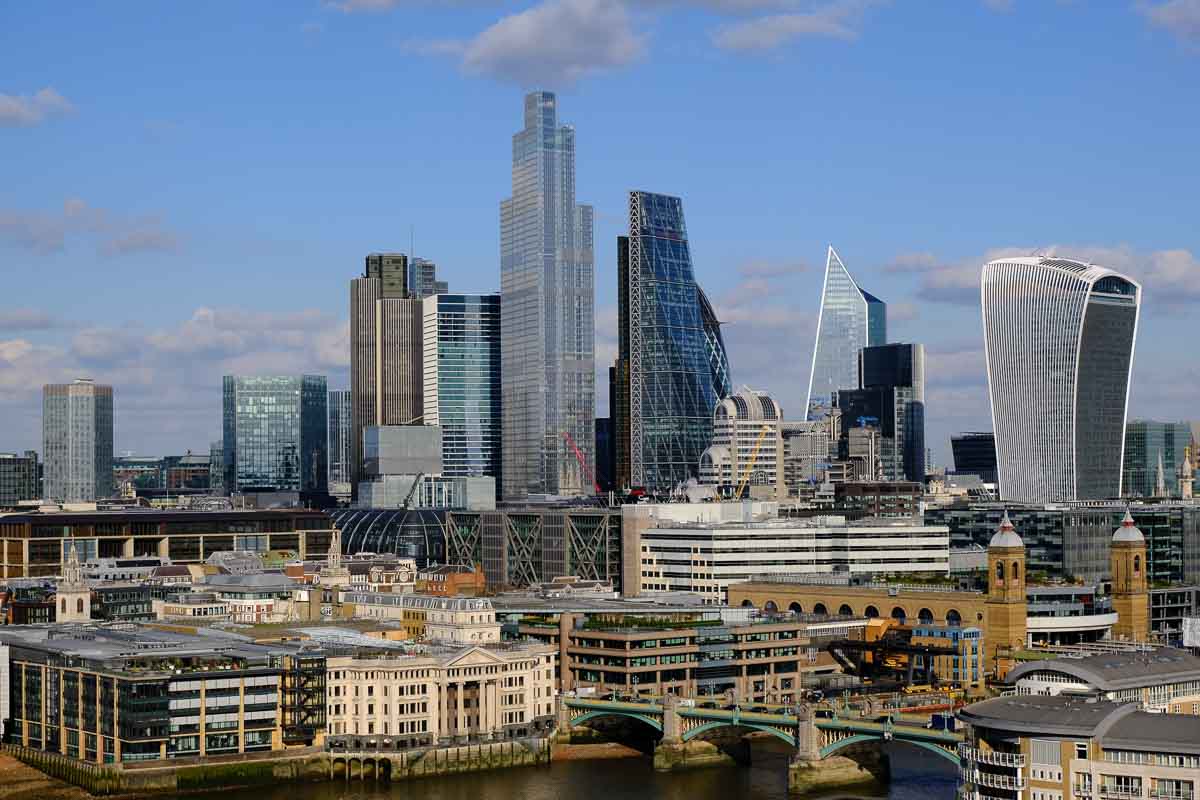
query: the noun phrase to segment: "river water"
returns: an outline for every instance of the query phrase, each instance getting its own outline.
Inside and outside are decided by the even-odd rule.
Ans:
[[[220,792],[221,800],[445,800],[625,800],[787,800],[786,752],[767,741],[754,743],[751,767],[716,767],[676,773],[655,773],[648,758],[556,762],[550,765],[447,776],[382,784],[361,781],[282,785],[246,791]],[[892,780],[887,800],[953,800],[957,773],[943,758],[910,746],[894,745],[891,751]]]

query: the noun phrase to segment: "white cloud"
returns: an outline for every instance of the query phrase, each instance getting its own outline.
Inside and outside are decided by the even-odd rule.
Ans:
[[[641,58],[645,51],[645,36],[635,33],[627,9],[617,0],[548,0],[527,10],[504,17],[469,41],[449,40],[407,43],[410,49],[429,55],[450,55],[459,59],[462,69],[469,74],[487,76],[525,86],[569,86],[592,74],[625,66]]]
[[[837,0],[809,11],[775,14],[721,26],[713,36],[714,43],[721,48],[740,51],[766,51],[776,49],[804,37],[819,37],[852,40],[858,37],[858,25],[864,12],[873,5],[879,4],[879,0]]]
[[[0,126],[34,126],[44,121],[51,116],[69,113],[74,110],[73,105],[54,88],[46,87],[31,95],[11,95],[0,93]]]
[[[1200,0],[1165,0],[1165,2],[1138,2],[1138,9],[1152,25],[1168,31],[1181,41],[1195,45],[1200,45]]]
[[[67,198],[60,213],[0,208],[0,239],[21,247],[44,253],[64,250],[69,240],[76,237],[89,239],[101,256],[120,256],[150,252],[172,252],[180,248],[180,238],[157,216],[128,216],[90,205],[78,198]]]
[[[0,309],[0,331],[17,331],[44,330],[57,327],[61,324],[45,311],[29,308],[12,308],[10,309]]]

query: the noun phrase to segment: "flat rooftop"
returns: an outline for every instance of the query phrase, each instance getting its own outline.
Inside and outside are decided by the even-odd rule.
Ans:
[[[1009,673],[1007,680],[1012,683],[1038,672],[1052,671],[1070,676],[1078,682],[1093,686],[1102,691],[1114,691],[1188,681],[1200,681],[1200,659],[1183,650],[1171,648],[1160,648],[1153,651],[1100,653],[1079,658],[1058,658],[1022,664]]]

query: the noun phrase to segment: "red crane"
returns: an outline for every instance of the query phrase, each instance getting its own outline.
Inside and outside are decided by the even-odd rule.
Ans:
[[[586,463],[583,455],[568,432],[564,430],[562,436],[572,449],[581,469],[587,477],[593,484],[596,495],[602,494],[602,490],[595,478],[593,473]]]

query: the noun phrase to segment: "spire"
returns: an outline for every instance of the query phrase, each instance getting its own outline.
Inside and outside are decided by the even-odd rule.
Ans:
[[[1116,543],[1121,542],[1138,543],[1144,543],[1144,537],[1141,531],[1137,528],[1128,506],[1126,512],[1122,520],[1121,525],[1115,532],[1111,542]]]
[[[63,574],[63,584],[71,587],[82,585],[83,581],[81,568],[75,543],[72,538],[69,547],[68,554]]]
[[[340,530],[337,526],[333,526],[330,547],[327,558],[327,562],[329,570],[335,570],[341,568],[341,537]]]
[[[1161,449],[1158,454],[1156,470],[1155,493],[1155,497],[1166,497],[1167,493],[1165,481],[1164,468]]]
[[[998,547],[1007,547],[1024,548],[1023,542],[1019,535],[1015,532],[1015,528],[1009,517],[1006,509],[1003,517],[997,530],[990,541],[989,548]]]

